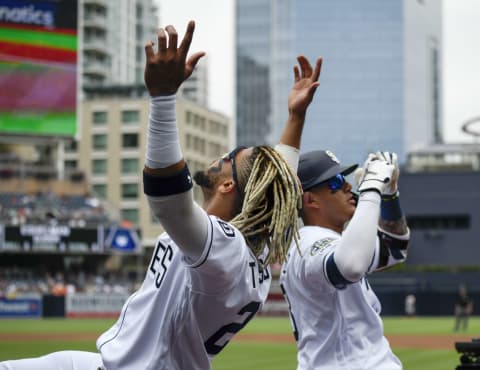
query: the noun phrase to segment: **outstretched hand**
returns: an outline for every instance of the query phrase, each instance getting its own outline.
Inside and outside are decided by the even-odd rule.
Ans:
[[[197,63],[206,54],[203,52],[198,52],[194,54],[187,59],[187,55],[191,44],[195,27],[194,21],[190,21],[180,46],[177,47],[178,35],[174,27],[170,25],[164,29],[160,29],[158,33],[158,49],[155,53],[153,46],[153,42],[149,42],[145,47],[146,59],[146,64],[144,74],[145,84],[151,96],[175,94],[180,86],[192,73]]]
[[[322,57],[318,57],[314,70],[306,57],[302,55],[296,57],[300,67],[296,65],[294,67],[294,84],[290,92],[288,100],[288,107],[290,114],[300,115],[301,116],[306,114],[306,111],[313,98],[315,92],[320,83],[318,81],[321,69],[322,61]]]

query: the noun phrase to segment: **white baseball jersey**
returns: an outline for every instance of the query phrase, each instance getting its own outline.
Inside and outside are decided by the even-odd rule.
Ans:
[[[300,229],[300,255],[295,244],[291,247],[281,273],[280,281],[290,307],[292,324],[298,347],[298,370],[315,369],[333,370],[337,369],[352,370],[393,370],[402,369],[401,363],[391,350],[388,342],[383,333],[383,325],[380,317],[381,305],[365,278],[355,283],[349,284],[343,289],[338,289],[333,286],[326,273],[326,262],[340,240],[341,235],[332,230],[316,226],[305,226]],[[374,260],[378,262],[379,246],[378,239]],[[371,269],[375,268],[373,263]]]
[[[247,245],[242,235],[236,228],[214,216],[209,216],[209,227],[207,241],[202,255],[194,264],[189,264],[176,244],[164,233],[158,238],[154,252],[141,288],[128,299],[117,322],[97,339],[97,347],[101,354],[106,369],[136,370],[141,369],[210,369],[210,363],[214,356],[222,350],[235,333],[242,329],[260,308],[267,297],[271,281],[269,269],[260,272],[256,259]]]

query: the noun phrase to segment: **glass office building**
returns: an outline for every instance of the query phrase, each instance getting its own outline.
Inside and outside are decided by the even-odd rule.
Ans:
[[[305,54],[313,64],[318,56],[323,56],[321,84],[309,111],[302,141],[302,151],[326,148],[333,150],[342,162],[361,162],[369,151],[384,150],[397,151],[403,163],[409,150],[442,140],[441,115],[441,2],[436,0],[363,0],[273,0],[253,1],[237,0],[237,23],[237,137],[240,144],[276,143],[287,118],[287,100],[293,77],[292,68],[298,54]],[[257,69],[251,75],[246,68],[245,60],[254,60],[265,70]],[[268,79],[268,89],[262,84]]]

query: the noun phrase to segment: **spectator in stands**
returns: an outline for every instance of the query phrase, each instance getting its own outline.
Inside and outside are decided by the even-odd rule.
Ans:
[[[414,317],[416,313],[416,298],[414,294],[412,293],[408,294],[407,294],[405,298],[405,314],[409,317]]]
[[[473,300],[469,297],[466,286],[461,285],[458,290],[457,298],[456,299],[454,309],[455,318],[454,331],[455,333],[461,329],[464,331],[466,331],[468,327],[469,316],[473,313]]]

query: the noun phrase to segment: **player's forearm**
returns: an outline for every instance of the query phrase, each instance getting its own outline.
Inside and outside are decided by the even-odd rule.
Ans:
[[[398,235],[406,235],[408,232],[408,228],[407,224],[406,219],[401,208],[399,197],[399,193],[398,190],[395,194],[387,196],[382,196],[381,211],[381,216],[379,222],[379,226],[384,230],[390,233]]]
[[[176,117],[176,96],[174,95],[151,97],[150,104],[150,110],[147,137],[147,143],[145,164],[146,170],[158,175],[170,176],[183,168],[183,157],[180,146]]]
[[[302,134],[305,120],[306,112],[301,112],[291,111],[288,118],[283,131],[280,139],[280,143],[293,147],[300,150],[301,138]]]
[[[359,281],[366,273],[372,261],[376,245],[377,227],[378,219],[380,212],[380,195],[374,191],[368,191],[361,194],[360,195],[357,207],[355,213],[344,232],[339,245],[335,248],[334,259],[339,271],[345,279],[351,282]]]
[[[147,196],[152,213],[157,217],[167,233],[185,253],[193,258],[197,258],[201,255],[207,234],[207,217],[193,201],[192,184],[191,176],[182,155],[179,142],[175,111],[176,107],[175,95],[151,97],[145,167],[143,174],[144,191]]]
[[[384,230],[392,234],[401,235],[406,235],[408,232],[408,228],[405,216],[403,216],[398,220],[392,221],[380,219],[379,222],[379,227]]]

